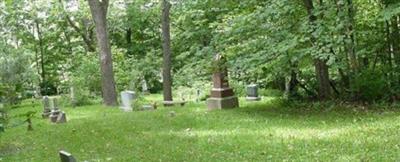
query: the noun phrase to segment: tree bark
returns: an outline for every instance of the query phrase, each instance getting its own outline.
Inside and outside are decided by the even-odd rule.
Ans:
[[[85,34],[80,27],[78,27],[65,10],[64,8],[64,4],[63,4],[62,0],[59,0],[60,5],[62,10],[64,13],[66,19],[68,23],[81,37],[83,41],[86,45],[87,51],[91,52],[95,52],[96,50],[93,44],[93,41],[88,34]]]
[[[117,96],[114,77],[112,58],[111,50],[107,30],[107,18],[106,20],[107,12],[108,4],[109,4],[108,0],[102,0],[101,2],[98,0],[88,0],[92,16],[95,23],[96,33],[97,40],[100,51],[100,61],[101,71],[102,91],[103,103],[108,106],[117,106]]]
[[[330,98],[331,96],[331,92],[329,76],[329,70],[325,60],[322,60],[318,58],[316,58],[315,60],[314,58],[314,63],[318,85],[318,98],[321,100],[325,100]],[[311,0],[303,0],[305,6],[308,14],[310,26],[312,30],[311,35],[311,41],[316,43],[317,39],[317,38],[313,35],[313,33],[316,29],[316,22],[317,18],[314,14],[313,12],[314,8],[313,1]],[[313,45],[318,47],[315,48],[319,48],[317,45]],[[320,3],[322,3],[321,0]]]
[[[126,31],[126,36],[125,34],[126,39],[126,43],[127,57],[132,56],[133,54],[133,52],[131,48],[132,42],[132,28],[128,28]]]
[[[348,56],[349,54],[350,59],[350,63],[352,71],[354,74],[358,72],[359,65],[358,62],[355,49],[355,37],[353,23],[354,25],[354,13],[353,0],[347,0],[347,10],[348,14],[347,31],[346,36],[349,41],[347,44]]]
[[[396,67],[400,66],[400,33],[398,17],[396,16],[394,17],[393,17],[391,22],[392,30],[392,40],[391,40],[393,48],[393,53],[396,65],[398,66]]]
[[[172,95],[172,83],[171,68],[172,64],[171,53],[170,30],[170,12],[171,4],[167,1],[169,0],[162,0],[162,26],[163,46],[163,91],[164,101],[171,101],[173,100]]]
[[[35,21],[37,35],[38,35],[39,44],[40,56],[41,72],[40,74],[42,83],[45,83],[46,81],[45,65],[44,60],[45,62],[44,57],[44,52],[43,45],[42,34],[40,29],[40,25],[38,21]],[[42,89],[46,87],[41,87]],[[44,84],[41,85],[44,86]]]

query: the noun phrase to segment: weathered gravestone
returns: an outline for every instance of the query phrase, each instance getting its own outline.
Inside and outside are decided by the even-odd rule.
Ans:
[[[57,123],[66,123],[66,121],[67,121],[65,112],[62,111],[58,116],[56,122]]]
[[[251,84],[247,86],[247,93],[246,100],[249,101],[257,101],[261,100],[261,99],[258,94],[258,85],[254,84]]]
[[[73,155],[67,152],[62,150],[62,151],[59,152],[59,154],[61,162],[76,162],[76,159],[72,156]]]
[[[50,100],[48,96],[44,96],[42,100],[43,106],[43,110],[42,117],[44,118],[48,118],[50,114],[51,110],[50,105]]]
[[[70,96],[72,108],[73,106],[75,108],[77,105],[77,101],[75,93],[75,89],[74,86],[71,86],[70,89]]]
[[[155,110],[156,108],[152,105],[143,105],[142,108],[142,110]]]
[[[213,82],[213,87],[211,91],[211,96],[207,101],[207,105],[209,110],[220,109],[235,108],[239,106],[238,98],[235,95],[232,88],[229,87],[228,76],[227,70],[225,66],[225,59],[220,55],[216,55],[215,61],[217,66],[212,78]]]
[[[200,102],[201,98],[201,93],[200,89],[196,89],[196,102]]]
[[[4,105],[1,103],[0,102],[0,120],[4,119],[5,117],[6,119],[5,113],[1,111],[2,108],[4,108]],[[4,125],[0,123],[0,132],[4,132],[5,130],[5,126]]]
[[[58,110],[59,109],[58,105],[58,101],[57,97],[51,97],[51,109],[54,110]]]
[[[58,110],[53,110],[50,112],[49,119],[50,117],[50,122],[54,123],[58,123],[58,124],[62,123],[66,123],[67,121],[66,117],[66,113],[62,111]]]
[[[122,92],[121,93],[121,109],[123,109],[125,111],[132,111],[132,108],[134,100],[136,97],[136,95],[134,91],[124,91]]]
[[[142,90],[143,94],[147,95],[150,94],[147,83],[145,79],[143,79],[142,82]]]

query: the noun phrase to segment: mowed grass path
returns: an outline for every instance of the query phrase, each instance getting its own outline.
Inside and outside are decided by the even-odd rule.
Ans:
[[[374,111],[364,112],[349,110],[310,111],[304,108],[285,108],[272,101],[264,101],[256,103],[249,103],[242,101],[241,108],[226,110],[207,112],[205,104],[190,104],[183,108],[161,108],[156,111],[132,112],[123,112],[118,109],[106,108],[98,105],[75,108],[63,108],[67,112],[68,124],[51,124],[46,120],[38,118],[34,120],[34,131],[28,133],[25,126],[8,129],[5,133],[0,135],[0,161],[15,161],[54,162],[59,161],[58,151],[62,149],[72,153],[80,161],[113,161],[117,162],[128,161],[290,161],[400,161],[400,112],[392,109],[382,112]],[[26,105],[21,108],[14,110],[13,114],[32,109],[32,106]],[[40,112],[42,106],[36,105],[35,109]],[[175,117],[170,116],[171,111],[176,113]]]

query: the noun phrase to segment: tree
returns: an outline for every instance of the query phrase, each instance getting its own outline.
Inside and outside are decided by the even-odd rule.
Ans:
[[[320,58],[315,58],[314,61],[315,68],[318,84],[318,96],[320,100],[330,99],[331,95],[331,90],[329,76],[329,69],[327,65],[326,60],[324,60]],[[317,18],[315,14],[314,13],[314,5],[312,0],[303,0],[305,6],[308,14],[310,27],[311,29],[311,40],[313,44],[313,46],[318,46],[317,39],[314,35],[317,26],[316,25]],[[321,5],[322,4],[322,0],[320,0]],[[316,47],[317,49],[320,47]]]
[[[170,30],[170,12],[171,4],[167,1],[169,0],[162,0],[162,25],[163,45],[163,89],[164,101],[171,101],[173,100],[172,95],[172,80],[171,72],[172,60],[171,51]]]
[[[101,77],[102,87],[102,91],[103,103],[108,106],[117,106],[117,96],[114,77],[112,58],[110,43],[108,36],[107,29],[107,13],[109,2],[108,0],[101,0],[103,1],[95,0],[88,0],[92,16],[95,23],[96,29],[96,33],[100,55]]]

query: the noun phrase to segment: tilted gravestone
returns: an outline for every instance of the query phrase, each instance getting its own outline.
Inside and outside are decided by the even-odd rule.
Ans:
[[[61,162],[76,162],[76,159],[72,156],[73,155],[67,152],[62,150],[63,151],[59,151],[59,154]]]
[[[123,109],[125,111],[130,111],[134,110],[132,108],[134,100],[136,97],[136,95],[134,91],[125,91],[121,92],[121,109]]]
[[[61,112],[58,116],[56,122],[57,123],[66,123],[66,121],[67,121],[65,112]]]
[[[220,64],[221,63],[217,63],[217,65],[216,69],[214,73],[212,78],[213,80],[213,87],[211,91],[211,96],[207,101],[207,105],[209,110],[220,109],[235,108],[239,106],[238,98],[235,95],[233,89],[229,87],[228,76],[227,70],[225,66]],[[215,61],[218,62],[225,61],[223,57],[219,55],[216,55]]]
[[[67,121],[66,117],[66,113],[62,111],[58,110],[52,110],[50,113],[49,117],[50,121],[50,122],[54,123],[58,123],[58,124],[62,123],[66,123]]]
[[[255,84],[251,84],[247,86],[247,92],[246,90],[247,94],[246,99],[248,101],[257,101],[261,100],[261,99],[258,94],[258,85]]]
[[[43,104],[43,110],[42,117],[44,118],[48,118],[50,114],[51,110],[50,105],[50,100],[48,96],[44,96],[42,100]]]

